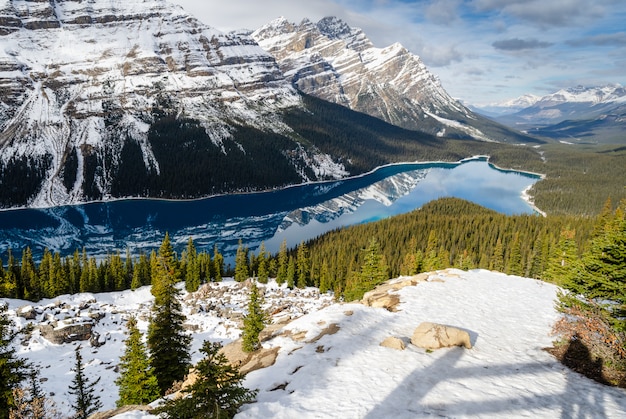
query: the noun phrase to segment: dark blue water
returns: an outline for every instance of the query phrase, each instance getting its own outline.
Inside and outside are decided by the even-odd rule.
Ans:
[[[6,250],[11,247],[18,258],[23,247],[30,246],[36,258],[47,248],[66,254],[84,246],[90,255],[100,255],[129,248],[133,254],[157,248],[165,233],[169,232],[176,249],[181,250],[192,236],[197,247],[202,250],[212,250],[215,244],[225,256],[233,255],[239,239],[254,250],[263,240],[270,251],[276,251],[284,238],[290,246],[342,226],[371,221],[410,211],[438,197],[451,196],[467,199],[505,214],[528,213],[534,211],[520,196],[521,192],[539,179],[535,176],[498,170],[487,164],[486,160],[473,160],[457,164],[444,163],[406,164],[384,167],[364,176],[346,180],[305,185],[261,193],[230,195],[190,201],[175,201],[136,199],[43,209],[25,209],[0,212],[0,249],[6,262]]]

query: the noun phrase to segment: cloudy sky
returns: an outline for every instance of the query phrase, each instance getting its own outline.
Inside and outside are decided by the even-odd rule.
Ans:
[[[170,0],[181,5],[209,26],[225,31],[244,28],[256,29],[282,15],[296,24],[306,17],[315,22],[326,16],[338,16],[351,26],[360,27],[378,48],[398,42],[420,57],[452,96],[472,104],[485,104],[514,98],[526,93],[542,95],[570,86],[615,83],[626,85],[626,1],[621,0],[308,0]]]

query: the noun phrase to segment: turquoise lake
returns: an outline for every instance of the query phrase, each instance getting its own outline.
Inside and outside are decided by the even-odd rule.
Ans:
[[[522,197],[522,192],[539,180],[537,175],[500,170],[487,163],[486,159],[473,159],[457,163],[420,163],[386,166],[366,175],[344,180],[301,185],[267,192],[221,196],[188,201],[175,201],[144,199],[132,199],[41,209],[21,209],[0,212],[0,250],[5,261],[7,249],[12,248],[18,258],[23,247],[30,246],[36,258],[47,248],[67,254],[84,247],[90,255],[96,256],[128,248],[135,255],[142,251],[149,252],[158,246],[167,231],[178,251],[183,249],[189,237],[193,237],[196,247],[201,250],[212,250],[215,244],[228,260],[235,252],[240,238],[253,252],[262,241],[274,253],[285,238],[290,247],[336,228],[372,221],[411,211],[438,197],[459,197],[505,214],[534,213],[533,209]]]

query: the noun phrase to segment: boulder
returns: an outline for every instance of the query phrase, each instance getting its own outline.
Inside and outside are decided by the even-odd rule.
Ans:
[[[394,292],[408,286],[414,286],[421,282],[427,281],[429,275],[423,274],[419,274],[411,277],[403,277],[386,282],[378,286],[374,289],[365,293],[361,301],[362,304],[368,306],[378,308],[384,308],[389,311],[393,312],[397,311],[397,306],[400,302],[399,295]]]
[[[28,306],[23,306],[17,309],[16,311],[16,315],[23,318],[27,320],[33,320],[37,317],[37,313],[34,307],[30,305],[26,305]]]
[[[248,353],[244,352],[241,343],[241,339],[238,339],[221,348],[220,352],[224,354],[231,365],[237,366],[242,374],[246,374],[252,371],[273,365],[277,358],[280,347],[275,347],[267,349],[262,347],[254,352]]]
[[[380,346],[398,350],[403,350],[407,347],[403,339],[396,337],[388,337],[380,343]]]
[[[81,341],[88,340],[92,337],[92,332],[93,324],[89,323],[82,323],[78,324],[72,324],[60,327],[52,325],[40,325],[39,327],[42,337],[55,344],[68,343],[79,340]]]
[[[472,348],[470,337],[468,332],[464,330],[455,327],[428,322],[422,322],[415,330],[411,339],[411,343],[416,346],[426,349],[431,350],[447,347],[456,346],[462,346],[468,349]]]

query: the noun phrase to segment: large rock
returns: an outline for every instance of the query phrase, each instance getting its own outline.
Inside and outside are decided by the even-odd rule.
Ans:
[[[469,332],[455,327],[428,322],[422,322],[415,330],[411,339],[411,343],[416,346],[426,349],[432,350],[445,347],[458,346],[462,346],[468,349],[472,348]]]
[[[40,325],[39,327],[42,337],[55,344],[69,343],[75,341],[80,341],[89,340],[92,336],[92,332],[93,324],[89,323],[81,323],[77,324],[72,324],[60,326],[56,325]]]
[[[224,354],[231,365],[237,366],[242,374],[246,374],[252,371],[273,365],[277,358],[280,347],[267,348],[261,348],[256,351],[249,353],[243,352],[240,338],[223,347],[220,351]]]
[[[393,312],[397,311],[397,306],[400,302],[399,295],[394,292],[408,286],[414,286],[429,279],[427,274],[420,274],[412,277],[404,277],[389,281],[376,287],[375,289],[365,293],[361,301],[362,304],[368,306],[378,308],[384,308],[389,311]]]

